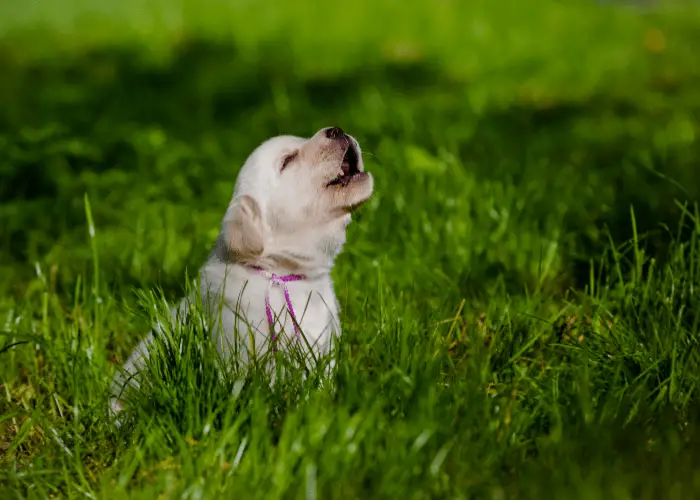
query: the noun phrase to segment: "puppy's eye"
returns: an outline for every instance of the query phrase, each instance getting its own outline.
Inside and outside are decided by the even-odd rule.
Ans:
[[[297,152],[293,153],[285,156],[282,160],[282,162],[280,171],[284,170],[296,157],[297,156]]]

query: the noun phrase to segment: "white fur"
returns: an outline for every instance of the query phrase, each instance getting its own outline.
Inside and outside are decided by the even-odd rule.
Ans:
[[[335,259],[342,249],[351,210],[368,199],[374,190],[371,174],[360,174],[355,181],[344,187],[327,184],[340,173],[344,155],[348,147],[355,147],[358,171],[364,172],[359,144],[351,136],[329,137],[325,128],[309,139],[283,135],[266,141],[251,154],[239,173],[231,202],[223,220],[221,233],[209,258],[200,271],[200,291],[202,300],[211,314],[213,336],[219,353],[227,358],[235,352],[242,361],[250,362],[255,348],[255,357],[265,354],[270,345],[270,332],[265,310],[265,294],[269,293],[273,315],[280,320],[276,325],[282,350],[294,339],[293,324],[280,287],[270,285],[269,280],[250,267],[255,266],[279,275],[297,274],[305,276],[303,280],[286,283],[299,325],[316,356],[327,355],[335,335],[340,335],[339,308],[330,274]],[[137,347],[113,380],[111,409],[116,413],[123,408],[118,396],[128,384],[133,388],[139,387],[138,372],[144,367],[152,337],[150,333]],[[178,309],[186,313],[189,302],[183,298]],[[295,155],[293,160],[283,169],[284,158]],[[253,333],[253,346],[248,331]]]

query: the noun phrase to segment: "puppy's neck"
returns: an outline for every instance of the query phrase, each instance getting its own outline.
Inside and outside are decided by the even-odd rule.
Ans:
[[[333,267],[336,258],[341,251],[346,239],[345,227],[349,221],[340,224],[336,221],[327,227],[318,227],[295,231],[294,233],[272,232],[265,233],[263,251],[259,255],[236,259],[229,254],[223,234],[218,238],[212,257],[222,261],[260,269],[279,275],[300,275],[310,280],[322,278],[329,275]]]
[[[301,274],[309,277],[329,275],[333,267],[336,258],[341,251],[345,241],[345,227],[340,228],[335,224],[331,224],[327,227],[317,228],[310,228],[292,233],[278,233],[266,238],[265,250],[261,256],[263,266],[266,264],[279,270],[291,274]]]

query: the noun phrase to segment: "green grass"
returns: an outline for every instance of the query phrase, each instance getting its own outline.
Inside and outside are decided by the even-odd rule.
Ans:
[[[183,1],[136,9],[133,2],[108,3],[111,15],[95,15],[97,2],[43,2],[41,11],[6,2],[0,6],[0,482],[0,498],[616,498],[700,498],[700,361],[697,349],[700,336],[700,69],[699,11],[643,12],[586,2],[416,2],[415,6],[365,0],[330,6],[306,0],[292,6]],[[271,390],[265,374],[242,368],[222,377],[201,322],[171,323],[149,368],[152,377],[120,429],[109,425],[105,413],[109,377],[171,301],[180,299],[213,243],[240,165],[258,143],[276,133],[310,134],[327,125],[340,125],[359,139],[376,180],[376,196],[358,213],[334,273],[344,334],[333,384],[303,383],[294,372]]]

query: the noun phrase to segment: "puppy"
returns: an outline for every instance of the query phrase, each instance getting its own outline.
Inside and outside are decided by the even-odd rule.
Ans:
[[[340,336],[339,309],[330,274],[332,267],[346,240],[346,228],[351,220],[351,212],[370,198],[373,192],[373,177],[364,170],[360,147],[357,141],[337,127],[323,128],[309,139],[291,136],[280,136],[267,140],[248,157],[238,176],[232,199],[223,219],[220,234],[212,252],[199,274],[201,301],[212,314],[212,335],[221,356],[228,357],[233,353],[247,362],[271,349],[289,347],[289,342],[298,342],[307,353],[309,345],[315,358],[328,354],[334,336]],[[136,348],[112,381],[111,411],[115,414],[123,408],[121,396],[127,385],[139,387],[138,373],[144,366],[153,337],[151,332]],[[188,301],[184,299],[171,312],[174,316],[187,311]]]

